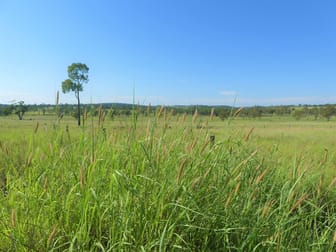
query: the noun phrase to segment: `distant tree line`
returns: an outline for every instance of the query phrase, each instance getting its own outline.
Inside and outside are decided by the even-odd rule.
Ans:
[[[329,104],[325,105],[313,105],[283,106],[262,106],[244,107],[238,117],[255,119],[265,117],[292,117],[297,120],[301,120],[307,118],[315,120],[321,119],[330,120],[332,116],[336,116],[336,104]],[[0,105],[0,116],[7,116],[15,113],[21,121],[28,110],[30,114],[50,116],[54,116],[56,113],[67,116],[73,116],[74,118],[78,118],[78,105],[66,104],[52,105],[48,104],[32,105],[25,105],[24,102],[20,102],[10,105]],[[86,112],[93,116],[98,116],[100,106],[103,110],[108,118],[113,119],[119,116],[131,116],[134,110],[137,116],[149,116],[160,112],[161,106],[155,106],[137,105],[118,103],[106,103],[102,104],[84,104],[80,110],[81,116]],[[192,106],[169,106],[165,107],[167,113],[173,115],[182,114],[193,115],[197,109],[198,115],[210,116],[212,109],[214,112],[214,116],[224,120],[233,115],[238,108],[227,106],[216,106],[194,105]]]
[[[11,114],[15,114],[18,116],[19,120],[23,120],[24,113],[25,114],[28,110],[28,106],[24,104],[24,101],[21,101],[14,103],[10,105],[0,105],[0,115],[2,115],[7,116]]]

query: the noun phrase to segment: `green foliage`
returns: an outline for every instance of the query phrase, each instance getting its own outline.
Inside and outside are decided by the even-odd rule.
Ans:
[[[336,109],[335,111],[335,106],[332,105],[328,105],[324,107],[321,112],[321,115],[327,119],[327,121],[329,121],[331,117],[331,116],[335,115]]]
[[[76,97],[78,98],[79,92],[83,91],[83,84],[87,83],[89,81],[88,77],[88,73],[89,69],[85,64],[79,63],[74,63],[69,66],[68,67],[68,76],[69,78],[62,82],[62,89],[63,93],[66,93],[71,91],[75,92]]]
[[[328,119],[322,115],[322,111],[326,110],[328,106],[335,107],[335,105],[305,105],[303,106],[277,106],[261,107],[263,106],[248,107],[244,108],[239,114],[239,118],[258,118],[262,119],[267,118],[269,119],[274,118],[282,118],[287,119],[289,116],[299,120],[303,119],[306,120],[318,120],[324,118]],[[45,114],[47,117],[56,113],[58,116],[65,115],[70,115],[74,113],[78,115],[78,105],[76,106],[69,104],[60,104],[56,105],[44,104],[38,105],[29,105],[29,112],[34,113]],[[113,114],[108,113],[107,115],[111,118],[112,114],[114,119],[119,116],[130,115],[132,114],[133,104],[114,103],[104,103],[102,104],[89,104],[89,106],[93,106],[96,110],[100,106],[107,111],[111,108],[113,108]],[[209,116],[213,108],[214,110],[213,116],[218,117],[223,120],[224,120],[230,116],[232,111],[237,111],[238,108],[223,106],[216,106],[212,107],[208,106],[197,106],[198,115],[203,116]],[[185,114],[189,115],[193,115],[195,111],[195,106],[169,106],[165,109],[170,112],[171,115],[181,115]],[[136,111],[138,116],[148,116],[160,110],[161,106],[154,106],[136,105]],[[0,115],[7,115],[12,114],[12,109],[9,105],[0,105]],[[329,121],[334,119],[333,114],[329,117]]]
[[[302,117],[303,117],[305,113],[303,112],[305,111],[300,108],[296,108],[293,112],[292,114],[295,119],[298,120],[302,119]]]
[[[250,107],[248,115],[253,118],[257,118],[262,116],[262,108],[257,106],[255,106],[251,108]]]
[[[62,92],[65,93],[72,91],[77,91],[77,90],[74,83],[69,79],[66,79],[66,80],[62,82]]]
[[[1,110],[1,114],[5,116],[10,116],[8,115],[12,114],[13,108],[12,106],[5,106],[7,107],[3,107]]]
[[[219,110],[218,115],[221,120],[225,120],[226,119],[230,116],[231,112],[231,109],[223,108]]]

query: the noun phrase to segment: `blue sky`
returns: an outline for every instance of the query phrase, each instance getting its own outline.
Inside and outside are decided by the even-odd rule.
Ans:
[[[81,95],[83,103],[120,102],[132,103],[134,95],[137,104],[194,104],[251,106],[259,105],[336,103],[336,2],[321,0],[202,0],[129,0],[92,1],[78,0],[38,1],[0,0],[0,104],[23,100],[27,103],[54,103],[57,90],[61,90],[61,82],[67,78],[67,66],[74,62],[80,62],[88,64],[90,80]],[[76,103],[74,94],[61,94],[61,103]]]

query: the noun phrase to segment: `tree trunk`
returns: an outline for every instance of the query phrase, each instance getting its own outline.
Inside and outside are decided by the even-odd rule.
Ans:
[[[78,125],[79,127],[81,123],[80,116],[80,102],[79,95],[79,91],[77,91],[77,99],[78,103],[77,108],[77,115],[78,121]]]
[[[18,116],[19,120],[23,120],[23,114],[20,113],[22,112],[18,112],[16,113]]]

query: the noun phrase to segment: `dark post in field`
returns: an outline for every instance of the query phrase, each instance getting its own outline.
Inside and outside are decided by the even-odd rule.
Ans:
[[[215,135],[210,135],[210,146],[212,147],[214,145],[215,141]]]

